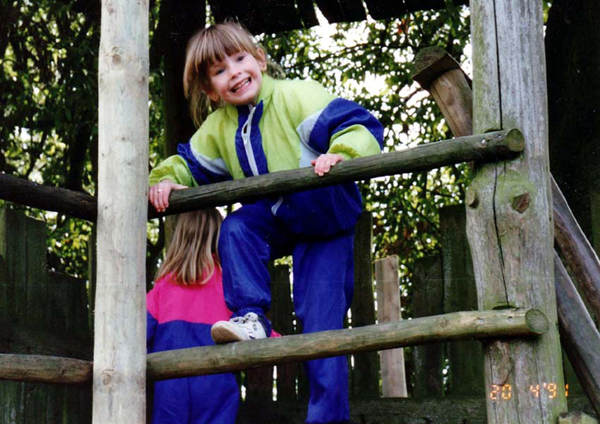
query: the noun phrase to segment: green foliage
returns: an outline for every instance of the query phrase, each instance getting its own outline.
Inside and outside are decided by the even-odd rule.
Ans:
[[[10,1],[0,6],[3,18],[0,27],[0,81],[2,114],[0,124],[0,171],[46,184],[94,193],[97,143],[97,63],[99,39],[99,17],[79,10],[77,0],[61,1],[40,0],[34,3]],[[420,48],[439,44],[461,61],[465,61],[464,50],[468,40],[468,14],[464,9],[449,7],[443,11],[413,13],[401,19],[332,25],[274,35],[262,35],[261,41],[275,62],[281,65],[289,77],[312,78],[344,97],[361,103],[379,117],[385,128],[386,152],[451,137],[437,107],[411,79],[413,57]],[[367,208],[373,211],[375,218],[376,257],[399,254],[406,276],[414,259],[435,251],[438,237],[438,208],[461,201],[466,172],[463,166],[425,173],[372,180],[361,185]],[[87,242],[92,227],[88,223],[31,209],[29,213],[48,222],[50,263],[58,270],[79,275],[86,274]],[[163,157],[164,120],[163,105],[163,68],[157,65],[150,78],[150,162],[154,163]],[[151,4],[152,23],[158,18],[158,4]],[[153,241],[157,239],[157,228],[150,231]]]
[[[43,0],[19,2],[8,0],[0,4],[0,110],[0,171],[40,183],[82,191],[94,195],[96,190],[97,122],[98,87],[97,72],[100,25],[98,12],[81,6],[84,2],[73,0]],[[87,276],[88,241],[93,225],[84,221],[24,207],[29,215],[48,222],[48,264],[58,271],[80,276]],[[156,157],[162,146],[159,141],[163,134],[162,80],[160,70],[149,79],[152,96],[150,114],[151,156]],[[154,22],[158,14],[158,6],[153,4],[151,15]]]
[[[3,112],[0,117],[0,171],[41,183],[94,193],[93,175],[94,167],[90,154],[97,138],[97,68],[98,24],[94,19],[74,10],[69,3],[41,0],[34,2],[6,1],[0,8],[2,19],[0,26],[0,107]],[[86,275],[87,241],[92,226],[84,222],[36,210],[29,210],[30,215],[48,222],[49,263],[58,270],[77,275]]]

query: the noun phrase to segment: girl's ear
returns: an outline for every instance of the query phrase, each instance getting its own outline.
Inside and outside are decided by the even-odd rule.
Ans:
[[[263,49],[259,48],[258,48],[256,54],[257,52],[257,56],[256,59],[260,67],[261,72],[262,71],[266,71],[267,69],[267,64],[266,55]]]
[[[218,102],[220,99],[219,95],[212,89],[208,90],[206,90],[206,93],[209,99],[213,102]]]

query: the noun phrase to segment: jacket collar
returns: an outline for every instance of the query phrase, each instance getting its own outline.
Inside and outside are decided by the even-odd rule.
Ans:
[[[263,72],[262,77],[262,81],[261,90],[258,97],[257,105],[263,102],[263,109],[270,103],[271,96],[273,92],[275,83],[272,77]],[[241,108],[248,109],[248,105],[239,106],[235,106],[228,104],[225,108],[229,117],[232,119],[237,120],[238,114],[238,109]]]

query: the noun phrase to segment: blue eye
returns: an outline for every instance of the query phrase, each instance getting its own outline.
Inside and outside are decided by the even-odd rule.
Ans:
[[[246,56],[247,55],[243,54],[237,57],[237,62],[240,62],[244,60]]]

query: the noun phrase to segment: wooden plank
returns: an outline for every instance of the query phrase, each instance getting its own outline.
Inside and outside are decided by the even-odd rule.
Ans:
[[[416,261],[413,273],[413,317],[418,318],[438,315],[443,313],[443,284],[441,256],[433,256],[420,259]],[[439,342],[413,348],[414,381],[413,386],[413,397],[439,396],[443,395],[443,377],[444,359],[443,344]]]
[[[392,2],[384,0],[366,0],[365,2],[367,6],[369,14],[373,19],[378,20],[383,19],[387,19],[391,17],[397,17],[407,13],[406,8],[403,1],[398,1]]]
[[[398,260],[397,256],[392,256],[374,262],[376,279],[377,293],[377,315],[379,323],[398,321],[402,319],[401,314],[400,290],[399,283]],[[406,374],[404,359],[404,349],[392,349],[380,352],[382,397],[407,397]]]
[[[600,260],[577,222],[556,182],[552,178],[552,193],[553,199],[555,239],[559,251],[564,259],[578,286],[584,294],[584,298],[588,305],[592,316],[600,320]]]
[[[148,355],[148,379],[164,379],[235,371],[257,367],[269,364],[280,364],[343,355],[348,353],[380,350],[424,344],[439,341],[461,340],[471,338],[535,337],[547,331],[547,321],[544,315],[536,310],[503,310],[489,311],[462,312],[349,329],[333,330],[307,334],[294,335],[276,339],[272,338],[234,343],[223,345],[158,352]]]
[[[597,256],[600,253],[600,194],[597,190],[591,189],[590,194],[591,213],[592,235],[592,244]]]
[[[366,19],[366,12],[361,0],[316,0],[317,5],[329,23],[361,21]]]
[[[576,371],[580,382],[598,416],[600,416],[600,358],[598,354],[600,350],[600,335],[566,270],[557,254],[555,254],[555,268],[556,290],[561,339],[568,357]]]
[[[356,328],[375,324],[375,315],[372,262],[372,214],[366,210],[361,216],[355,228],[354,253],[354,294],[351,309],[352,327]],[[376,352],[353,354],[354,364],[351,381],[351,396],[360,398],[379,397],[379,359]]]
[[[272,307],[271,311],[273,319],[273,328],[282,335],[289,335],[294,334],[293,315],[293,308],[291,295],[290,276],[290,270],[288,265],[279,265],[274,267],[271,273],[272,282],[271,286],[272,294]],[[284,399],[291,400],[296,398],[296,381],[297,375],[296,364],[284,364],[277,367],[277,399]]]
[[[477,310],[477,293],[473,271],[472,261],[466,236],[466,222],[465,209],[463,205],[458,205],[443,208],[440,212],[440,226],[442,253],[444,296],[444,313],[460,311]],[[483,356],[481,343],[472,341],[463,341],[455,343],[447,343],[446,350],[449,365],[448,386],[448,393],[455,396],[468,395],[484,395],[485,387],[483,371]]]
[[[456,61],[445,51],[439,47],[430,47],[420,51],[415,58],[415,72],[413,77],[424,89],[429,91],[439,107],[453,134],[457,136],[472,135],[472,93],[468,79]]]
[[[232,10],[235,10],[235,15],[244,26],[253,34],[268,33],[278,32],[301,28],[302,24],[299,13],[296,8],[294,0],[234,0],[226,3],[214,0],[209,0],[210,7],[216,22],[221,22],[227,18],[232,18]]]
[[[47,265],[46,257],[47,253],[46,244],[46,227],[44,222],[39,221],[23,216],[23,223],[25,232],[22,236],[25,244],[24,249],[25,255],[23,259],[26,267],[25,274],[27,312],[25,318],[28,327],[33,328],[44,328],[47,324],[48,312],[46,307],[47,291],[47,283],[46,279]]]
[[[26,322],[26,282],[25,275],[26,240],[25,218],[17,211],[4,207],[0,212],[0,251],[5,261],[5,274],[3,278],[5,285],[3,306],[7,325],[11,326],[17,324]],[[11,423],[19,423],[24,422],[26,385],[22,383],[4,381],[0,383],[3,387],[4,400],[1,408],[4,412],[4,422]],[[23,353],[28,353],[21,347],[12,347],[9,341],[4,347]]]
[[[542,4],[536,0],[516,2],[508,0],[472,0],[471,5],[474,74],[473,89],[474,133],[503,128],[520,128],[528,145],[522,155],[513,161],[483,166],[477,170],[467,194],[467,226],[477,283],[479,308],[484,310],[508,307],[533,307],[544,311],[550,322],[550,331],[536,341],[491,342],[484,344],[488,419],[489,423],[555,424],[559,414],[567,409],[564,391],[558,390],[556,397],[545,394],[534,397],[529,388],[551,383],[564,388],[560,343],[557,329],[556,300],[554,290],[552,220],[548,147],[548,129]]]
[[[93,424],[118,423],[144,423],[146,410],[145,361],[146,339],[145,276],[148,168],[148,84],[149,52],[148,37],[149,3],[131,0],[118,2],[102,1],[101,41],[99,50],[98,201],[97,237],[98,255],[97,292],[95,309],[94,379],[93,402]]]
[[[4,388],[4,400],[0,409],[0,418],[2,419],[0,422],[5,423],[15,424],[24,422],[24,400],[23,402],[25,383],[3,381],[0,383]]]

